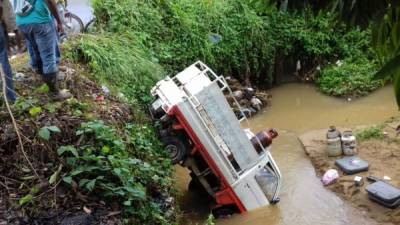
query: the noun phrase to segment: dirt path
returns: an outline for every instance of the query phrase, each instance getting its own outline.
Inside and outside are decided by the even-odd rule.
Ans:
[[[359,142],[358,150],[358,154],[361,159],[365,160],[369,163],[370,167],[369,171],[352,175],[344,175],[334,164],[336,159],[341,158],[328,157],[326,151],[326,145],[325,140],[326,130],[318,130],[307,132],[299,137],[306,153],[310,158],[314,166],[318,176],[321,177],[326,170],[331,169],[338,169],[340,176],[338,182],[326,187],[337,194],[342,198],[360,209],[361,211],[382,224],[400,224],[400,208],[394,209],[389,209],[379,205],[369,200],[366,193],[365,188],[369,183],[365,178],[370,175],[380,178],[387,175],[391,178],[390,183],[395,186],[400,187],[400,140],[395,137],[395,124],[387,124],[383,130],[387,132],[388,136],[380,140],[373,139],[365,141]],[[360,187],[355,186],[354,179],[355,175],[362,176],[364,180],[364,184]],[[345,129],[339,129],[342,131]]]

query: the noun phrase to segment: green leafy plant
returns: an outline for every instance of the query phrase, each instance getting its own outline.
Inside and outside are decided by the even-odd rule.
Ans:
[[[322,65],[328,61],[347,58],[356,59],[360,58],[370,60],[372,56],[370,49],[370,29],[362,30],[358,28],[349,28],[337,20],[334,14],[323,11],[316,13],[308,7],[299,12],[290,12],[274,9],[273,0],[268,2],[231,0],[225,1],[201,1],[179,0],[155,2],[151,1],[145,2],[122,0],[95,0],[93,4],[97,19],[96,23],[102,32],[94,36],[88,35],[70,44],[71,56],[76,59],[84,59],[96,73],[96,75],[119,87],[125,94],[141,103],[148,103],[148,89],[160,76],[161,68],[172,75],[198,60],[203,60],[219,73],[236,77],[247,82],[252,81],[258,83],[272,83],[277,75],[274,67],[288,56],[301,60],[305,69]],[[211,37],[218,37],[216,42]],[[267,6],[260,11],[262,5]],[[136,85],[139,81],[143,85]]]
[[[29,194],[26,195],[19,199],[18,203],[21,207],[22,206],[32,203],[34,199],[34,195],[38,193],[39,191],[39,189],[35,186],[31,188]]]
[[[335,65],[329,66],[323,69],[320,76],[317,81],[317,85],[322,92],[329,95],[338,96],[363,96],[376,89],[383,86],[384,82],[374,79],[374,71],[376,71],[377,66],[368,61],[364,61],[354,62],[344,61],[342,66]]]
[[[34,196],[32,194],[28,194],[23,197],[19,199],[19,205],[22,206],[27,204],[31,202],[32,201]]]
[[[164,155],[161,147],[155,137],[153,131],[146,127],[129,124],[125,127],[123,134],[120,133],[115,129],[101,121],[92,121],[94,122],[83,123],[75,135],[82,137],[82,144],[76,147],[72,146],[62,146],[57,151],[60,156],[66,157],[66,162],[70,170],[62,180],[69,184],[75,183],[88,193],[96,191],[96,194],[113,200],[118,199],[122,203],[125,215],[134,215],[142,221],[149,223],[166,223],[167,219],[163,217],[160,205],[153,201],[152,193],[168,191],[172,184],[170,179],[171,163],[167,163],[163,159]]]
[[[213,215],[211,214],[210,214],[207,219],[205,223],[203,224],[206,225],[215,225],[215,219]]]
[[[40,137],[45,140],[48,141],[50,140],[50,137],[51,133],[60,133],[61,131],[58,127],[54,126],[45,126],[40,129],[38,133],[39,137]]]
[[[36,91],[39,93],[45,94],[49,92],[49,88],[47,84],[44,84],[40,86]]]
[[[382,20],[375,22],[374,26],[373,39],[373,46],[380,63],[381,69],[376,73],[376,77],[381,78],[392,78],[394,82],[394,88],[397,104],[400,107],[400,21],[400,6],[394,8],[390,7],[388,8],[386,13]]]
[[[29,114],[33,117],[34,117],[38,116],[42,111],[42,108],[40,107],[33,107],[29,110]]]

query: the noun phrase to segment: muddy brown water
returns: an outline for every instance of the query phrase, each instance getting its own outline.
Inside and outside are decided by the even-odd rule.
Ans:
[[[277,205],[265,207],[248,213],[235,215],[228,219],[218,219],[216,224],[227,225],[237,225],[241,224],[262,225],[370,225],[379,224],[367,217],[363,211],[354,208],[331,192],[323,187],[297,138],[299,134],[309,130],[326,128],[333,124],[339,127],[350,127],[380,123],[398,114],[392,87],[388,86],[377,91],[364,98],[347,100],[326,96],[316,91],[314,86],[302,84],[289,84],[270,90],[273,97],[271,106],[250,120],[250,126],[254,132],[273,127],[280,131],[280,136],[273,142],[272,153],[283,175],[283,186],[280,196],[281,200]],[[183,224],[203,224],[209,213],[209,206],[207,200],[195,193],[187,191],[187,186],[190,178],[186,169],[177,166],[176,171],[177,181],[176,185],[179,191],[179,202],[183,215]]]

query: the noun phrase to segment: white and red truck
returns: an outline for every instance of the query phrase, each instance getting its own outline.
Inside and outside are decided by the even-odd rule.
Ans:
[[[239,120],[226,99],[225,94],[233,95],[223,76],[218,76],[202,62],[198,61],[173,77],[167,77],[156,84],[150,93],[156,98],[150,107],[151,116],[155,122],[161,140],[170,154],[174,164],[180,164],[190,170],[192,179],[189,185],[189,189],[199,187],[206,191],[215,201],[213,212],[217,217],[236,212],[244,212],[278,202],[281,185],[281,174],[270,152],[270,145],[273,138],[277,136],[277,132],[273,130],[261,132],[255,135],[248,129],[243,129],[241,123],[246,120],[245,116]],[[234,103],[240,108],[239,104],[235,99]]]

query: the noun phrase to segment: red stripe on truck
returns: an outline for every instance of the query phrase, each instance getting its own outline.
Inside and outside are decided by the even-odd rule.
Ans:
[[[176,117],[180,124],[185,130],[195,145],[197,150],[198,150],[216,176],[222,181],[222,186],[223,190],[215,194],[217,204],[224,205],[235,204],[241,212],[246,212],[246,209],[223,175],[222,173],[209,154],[204,146],[191,127],[182,113],[177,106],[173,106],[168,112],[169,115]]]

